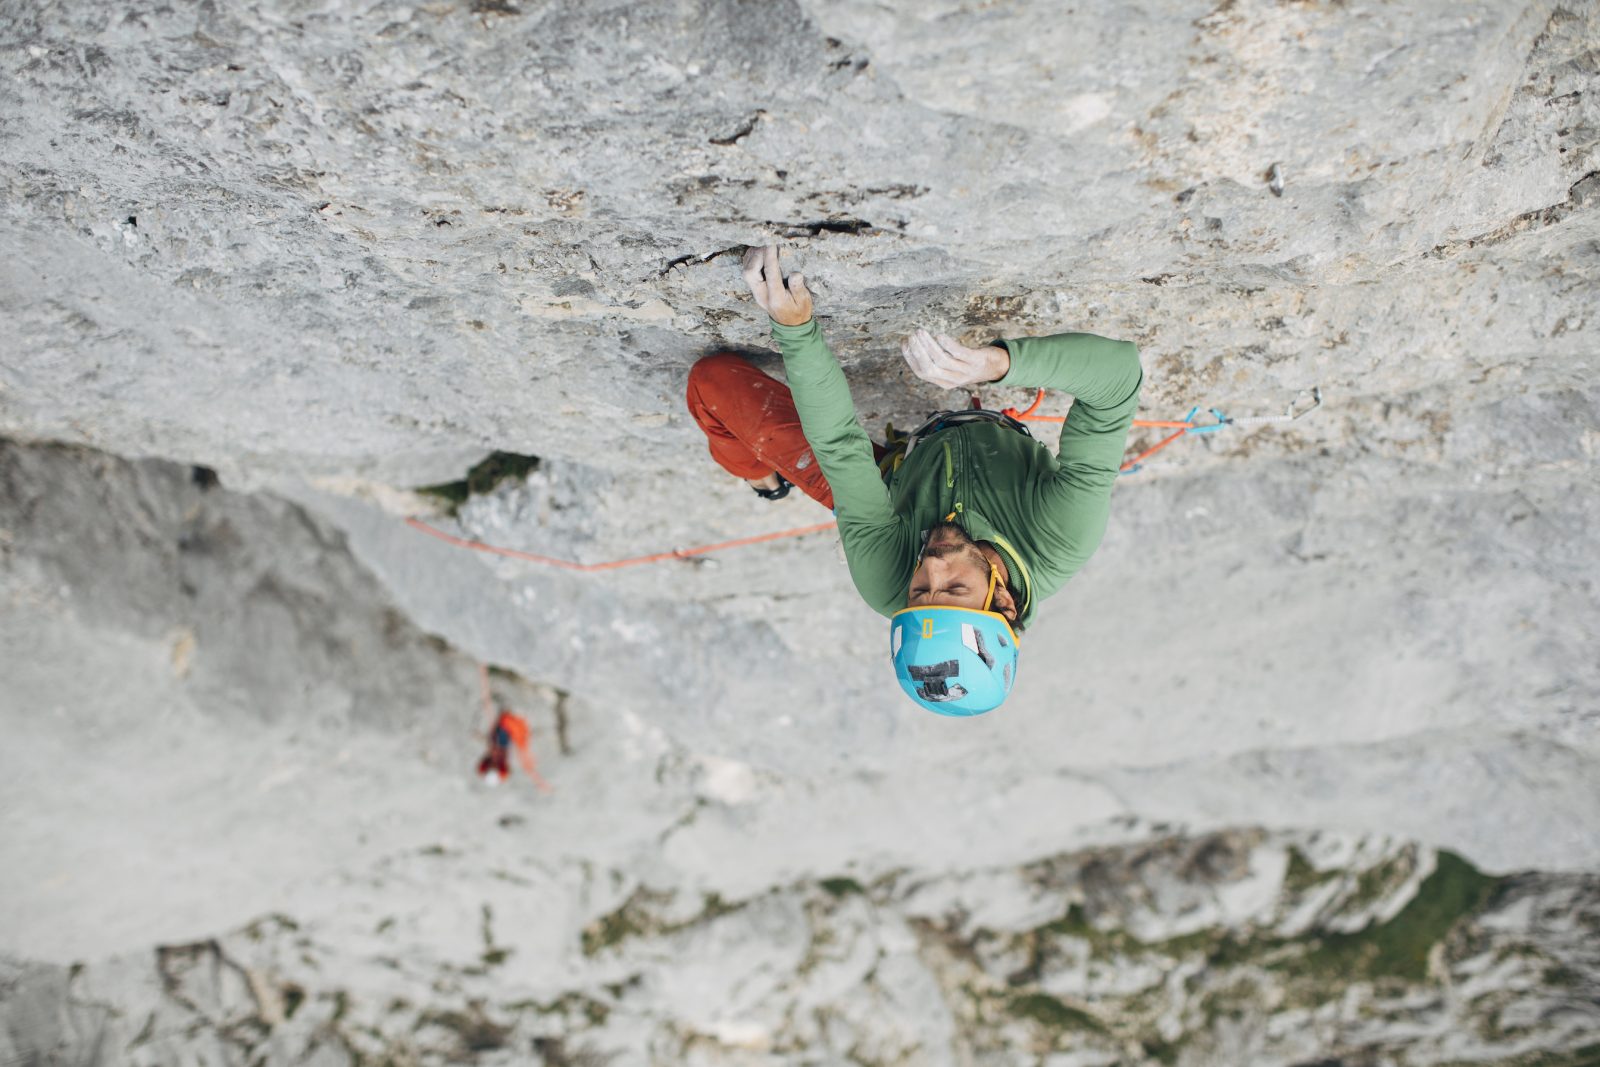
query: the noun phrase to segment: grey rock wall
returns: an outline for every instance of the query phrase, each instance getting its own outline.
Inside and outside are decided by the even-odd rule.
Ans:
[[[350,562],[339,534],[292,505],[262,495],[242,496],[214,483],[214,472],[153,460],[134,462],[69,446],[28,447],[0,441],[0,508],[7,516],[7,551],[13,598],[28,593],[72,611],[96,627],[133,632],[172,644],[173,670],[221,727],[242,720],[303,723],[368,729],[412,727],[452,700],[469,702],[477,685],[471,662],[450,659],[444,643],[420,633],[399,613],[382,605],[382,590]]]
[[[941,878],[1164,833],[1246,826],[1386,834],[1458,851],[1487,870],[1592,870],[1600,855],[1595,462],[1600,443],[1599,3],[1178,3],[1147,5],[764,3],[92,4],[0,5],[0,612],[3,745],[0,949],[56,964],[194,943],[268,913],[310,923],[337,907],[375,928],[401,899],[434,901],[404,952],[337,937],[338,970],[439,977],[439,946],[479,938],[481,888],[494,882],[529,911],[504,946],[568,959],[586,927],[649,890],[678,902],[745,901],[818,879]],[[542,456],[540,471],[431,522],[496,544],[592,562],[822,521],[807,501],[765,506],[715,470],[680,406],[684,375],[698,353],[768,343],[735,269],[738,250],[771,239],[805,269],[869,430],[952,403],[902,370],[897,339],[917,324],[969,338],[1083,328],[1139,342],[1148,417],[1175,418],[1193,405],[1264,415],[1320,385],[1325,405],[1307,419],[1182,442],[1119,487],[1104,548],[1034,627],[1018,694],[1001,716],[955,728],[914,713],[887,684],[880,620],[858,604],[828,535],[601,575],[573,575],[446,547],[398,521],[428,506],[406,489],[455,477],[493,448]],[[1023,1021],[988,1030],[932,992],[1000,979],[945,937],[955,961],[885,975],[882,1001],[962,1048],[1059,1053]],[[497,696],[530,711],[553,797],[476,791],[467,778],[481,727],[475,662],[498,665]],[[1296,1057],[1305,1023],[1265,994],[1243,1022],[1209,1024],[1197,1057]],[[1324,1020],[1351,1049],[1415,1047],[1417,1063],[1458,1059],[1450,995],[1413,1029],[1363,1036],[1359,993]],[[29,962],[5,981],[60,1026],[77,1062],[95,1062],[101,1008],[61,1008],[70,976]],[[738,920],[705,942],[703,989],[799,965]],[[542,976],[535,997],[564,997],[562,1027],[516,1030],[549,1062],[579,1062],[571,1036],[597,988]],[[699,1004],[660,1001],[627,1037],[682,1059]],[[437,1047],[459,1057],[505,1018],[461,1000]],[[781,1029],[777,1007],[694,1029],[717,1049]],[[310,1024],[273,1057],[344,1063],[350,1050]],[[253,1033],[246,978],[199,951],[229,990],[216,1010]],[[844,1052],[862,1019],[843,1011],[792,1040]],[[430,897],[419,849],[456,854],[456,896]],[[901,944],[908,928],[869,913],[857,941]],[[1202,1029],[1173,999],[1156,1037]],[[194,1038],[209,1056],[244,1055],[234,1036]],[[1471,1053],[1534,1054],[1491,1033]],[[1487,987],[1517,989],[1524,976],[1488,967]]]
[[[699,348],[763,336],[723,251],[776,235],[794,244],[818,285],[831,335],[861,382],[864,407],[917,410],[934,402],[889,359],[896,337],[920,321],[975,334],[1082,326],[1140,340],[1151,368],[1151,407],[1223,400],[1275,404],[1283,391],[1319,382],[1353,399],[1500,374],[1538,356],[1535,390],[1593,349],[1593,220],[1583,179],[1596,169],[1592,4],[1174,5],[1065,14],[1031,6],[908,8],[735,3],[325,9],[285,5],[252,13],[200,7],[12,9],[5,22],[7,305],[7,423],[15,430],[251,472],[358,471],[425,481],[450,457],[489,443],[616,466],[677,469],[693,441],[673,402],[686,363]],[[1280,164],[1285,193],[1274,197],[1262,175]]]

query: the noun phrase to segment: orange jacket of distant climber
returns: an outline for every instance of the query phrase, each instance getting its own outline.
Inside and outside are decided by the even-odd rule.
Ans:
[[[505,780],[509,775],[509,751],[515,746],[521,765],[541,791],[548,792],[552,789],[539,773],[529,744],[531,730],[526,720],[507,709],[502,709],[489,734],[489,748],[478,764],[478,774],[491,784]]]

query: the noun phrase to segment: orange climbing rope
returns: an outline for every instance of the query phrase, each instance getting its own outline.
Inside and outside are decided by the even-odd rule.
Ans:
[[[1201,427],[1190,418],[1186,420],[1135,420],[1131,426],[1138,428],[1169,428],[1175,431],[1135,457],[1124,461],[1119,470],[1125,473],[1135,468],[1145,459],[1171,444],[1190,431]],[[1014,408],[1003,409],[1002,413],[1016,419],[1045,422],[1065,422],[1065,416],[1051,416],[1035,414],[1045,395],[1045,390],[1041,388],[1028,408],[1021,410]]]
[[[1319,386],[1309,390],[1312,400],[1310,407],[1299,407],[1298,398],[1303,392],[1291,401],[1282,415],[1258,416],[1232,418],[1215,408],[1210,408],[1209,413],[1215,421],[1204,423],[1194,421],[1201,408],[1197,405],[1191,409],[1184,420],[1134,420],[1131,425],[1137,428],[1166,428],[1175,430],[1151,447],[1124,462],[1119,469],[1121,473],[1130,473],[1138,469],[1143,461],[1187,434],[1205,435],[1230,427],[1295,421],[1321,405],[1321,394]],[[1064,422],[1066,417],[1034,414],[1043,400],[1045,391],[1041,387],[1030,405],[1026,409],[1004,408],[1001,413],[1016,419],[1046,422]]]
[[[1044,400],[1045,390],[1040,388],[1028,408],[1021,410],[1009,407],[1002,410],[1002,414],[1022,420],[1049,422],[1063,422],[1066,417],[1033,414]],[[1190,428],[1195,424],[1191,421],[1182,421],[1134,420],[1132,426],[1138,428]]]
[[[1120,467],[1119,472],[1128,472],[1138,467],[1141,462],[1145,459],[1166,447],[1187,433],[1193,427],[1186,426],[1176,430],[1153,446],[1134,457],[1124,461]],[[1135,421],[1136,426],[1141,424]]]
[[[411,527],[453,545],[517,559],[549,565],[580,572],[596,572],[671,559],[682,559],[726,549],[810,534],[835,528],[837,524],[833,521],[705,545],[678,549],[619,560],[587,564],[491,545],[478,541],[454,536],[414,517],[408,517],[405,521]]]
[[[688,548],[681,548],[618,560],[588,564],[497,546],[447,533],[415,517],[404,520],[412,528],[455,546],[579,572],[591,573],[674,559],[686,559],[718,551],[811,534],[836,528],[837,523],[832,521]],[[1283,415],[1231,419],[1213,407],[1209,412],[1216,422],[1202,423],[1194,421],[1201,408],[1195,406],[1184,420],[1135,420],[1131,425],[1142,428],[1166,428],[1174,431],[1151,447],[1123,463],[1120,468],[1121,473],[1132,473],[1146,459],[1187,434],[1208,434],[1230,426],[1293,421],[1321,405],[1320,389],[1312,389],[1312,407],[1296,413],[1293,401]],[[1064,422],[1066,417],[1034,414],[1044,399],[1044,390],[1040,389],[1027,409],[1005,408],[1001,413],[1017,419],[1046,422]],[[973,407],[981,407],[981,400],[974,394]]]

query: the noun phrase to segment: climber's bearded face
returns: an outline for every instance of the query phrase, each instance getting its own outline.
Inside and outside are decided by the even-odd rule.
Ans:
[[[983,610],[989,592],[991,560],[982,548],[953,523],[940,523],[931,530],[909,585],[907,607],[954,606]],[[993,602],[988,608],[1015,622],[1016,603],[1003,583],[996,583]]]

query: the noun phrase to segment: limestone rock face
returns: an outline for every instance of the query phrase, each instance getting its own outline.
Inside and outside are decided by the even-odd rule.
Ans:
[[[224,1064],[668,1063],[839,1062],[946,1064],[1258,1064],[1279,1067],[1311,1062],[1585,1064],[1594,1054],[1600,891],[1593,876],[1533,874],[1491,879],[1456,856],[1378,838],[1239,832],[1042,857],[1021,867],[963,869],[932,878],[895,875],[866,884],[846,875],[773,886],[752,898],[732,900],[642,885],[563,946],[527,944],[530,898],[551,888],[537,865],[514,859],[498,885],[477,876],[474,857],[440,852],[390,857],[391,914],[335,912],[304,923],[270,914],[220,938],[162,947],[79,968],[8,964],[0,1018],[0,1052],[26,1057],[76,1052],[81,1063],[165,1064],[186,1053]],[[434,909],[459,893],[475,903],[448,922]]]
[[[576,1064],[597,1015],[627,1022],[594,1049],[649,1048],[659,1062],[735,1062],[765,1042],[859,1054],[993,1062],[1291,1062],[1413,1041],[1418,1063],[1534,1054],[1517,1027],[1561,1017],[1543,1051],[1581,1049],[1596,1023],[1553,993],[1486,1010],[1472,996],[1562,983],[1468,951],[1499,919],[1544,945],[1532,915],[1589,914],[1600,848],[1600,502],[1594,470],[1600,447],[1600,2],[871,4],[850,0],[191,4],[0,5],[0,812],[7,1026],[90,1063],[113,1004],[117,1041],[151,1061],[260,1055],[331,1064],[380,1051],[329,1036],[342,989],[384,1035],[420,1026],[438,1057],[516,1053]],[[1245,424],[1179,442],[1119,485],[1102,550],[1039,616],[1004,713],[956,724],[917,712],[890,685],[881,619],[860,604],[829,533],[602,573],[578,573],[444,544],[401,520],[525,552],[595,563],[826,521],[807,500],[765,504],[714,467],[681,401],[696,356],[733,348],[782,373],[736,268],[743,248],[770,240],[804,271],[869,431],[967,401],[915,381],[897,357],[899,338],[919,324],[966,339],[1087,329],[1140,344],[1145,418],[1273,415],[1320,387],[1323,406],[1295,423]],[[1415,878],[1378,896],[1402,909],[1437,854],[1538,881],[1437,936],[1420,991],[1376,1001],[1263,980],[1243,1007],[1218,980],[1278,975],[1307,930],[1356,937],[1394,917],[1290,877],[1290,849],[1351,884],[1403,853]],[[1277,903],[1218,888],[1197,921],[1121,852],[1037,914],[982,915],[969,879],[1005,881],[1013,901],[1047,857],[1205,841],[1277,855]],[[487,711],[503,703],[527,714],[551,797],[474,782]],[[495,449],[540,457],[538,467],[446,512],[415,488],[454,479]],[[199,981],[211,1030],[182,1047],[189,1018],[164,1001],[144,1042],[134,1015]],[[824,906],[854,915],[825,966],[801,920]],[[268,956],[297,946],[290,923],[342,974],[315,980]],[[536,956],[572,969],[528,972],[510,998],[472,984]],[[599,942],[636,926],[666,938],[673,960]],[[283,982],[328,999],[295,1030]],[[415,990],[458,971],[457,1000],[428,1005]],[[1142,950],[1207,928],[1199,957]],[[1318,865],[1316,831],[1365,844]],[[116,988],[84,1001],[75,959]],[[559,1022],[512,1021],[519,996]],[[852,992],[876,982],[871,1019]],[[380,1025],[384,996],[411,1006]],[[1482,1043],[1450,1044],[1468,1019]],[[989,389],[993,408],[1032,399]]]
[[[458,454],[491,443],[618,468],[682,469],[694,449],[675,400],[686,364],[702,347],[764,339],[727,250],[782,238],[815,279],[830,335],[862,385],[866,406],[917,410],[941,400],[909,382],[892,357],[898,336],[919,322],[976,334],[1086,328],[1138,340],[1146,351],[1152,410],[1204,401],[1275,406],[1284,392],[1320,382],[1344,404],[1395,399],[1436,383],[1479,409],[1506,391],[1557,389],[1593,345],[1593,131],[1593,5],[1423,3],[1393,7],[1173,3],[1100,13],[1026,5],[722,3],[280,6],[262,10],[78,4],[5,17],[6,197],[7,424],[15,431],[217,464],[225,472],[367,472],[420,481]],[[1412,415],[1441,424],[1454,405],[1418,400]]]

